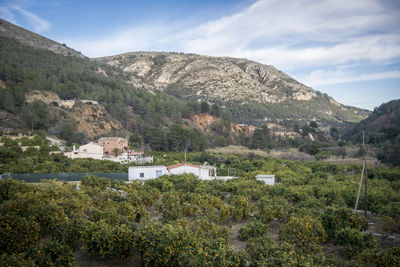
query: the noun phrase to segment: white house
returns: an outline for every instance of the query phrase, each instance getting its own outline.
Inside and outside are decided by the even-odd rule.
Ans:
[[[275,175],[264,174],[260,174],[255,176],[256,180],[261,181],[268,185],[274,185],[275,183]]]
[[[100,145],[96,143],[92,142],[88,143],[88,144],[80,146],[76,151],[75,146],[74,144],[73,149],[72,153],[71,151],[63,154],[68,157],[73,159],[76,158],[85,158],[102,159],[103,157],[103,147]]]
[[[166,167],[167,166],[135,166],[129,167],[128,174],[129,180],[136,180],[134,179],[144,180],[157,178],[165,174],[170,175],[175,175],[191,173],[203,180],[210,180],[216,178],[216,168],[211,166],[180,163],[177,164]]]
[[[169,174],[173,175],[173,174],[177,175],[180,174],[191,173],[203,180],[209,180],[214,178],[216,177],[211,175],[211,171],[216,169],[214,167],[205,165],[200,165],[181,163],[177,163],[179,164],[172,165],[167,167],[168,173]],[[214,171],[214,175],[216,175],[216,171]]]
[[[166,174],[167,174],[167,168],[164,166],[130,166],[128,170],[128,180],[141,180],[154,179]]]

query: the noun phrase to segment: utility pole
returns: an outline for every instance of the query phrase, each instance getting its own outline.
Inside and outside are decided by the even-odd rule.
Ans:
[[[360,195],[364,176],[365,174],[365,186],[364,205],[364,209],[365,217],[367,217],[367,175],[367,165],[366,158],[365,139],[365,133],[363,130],[363,147],[362,145],[364,156],[364,160],[363,167],[362,171],[359,185],[358,190],[354,212],[356,212],[358,205]]]
[[[185,145],[184,154],[184,162],[186,166],[186,156],[187,148]]]
[[[366,157],[365,140],[365,133],[363,130],[363,144],[364,156],[365,172],[365,190],[364,201],[364,205],[365,217],[367,217],[367,178],[368,180],[367,171],[367,166]]]

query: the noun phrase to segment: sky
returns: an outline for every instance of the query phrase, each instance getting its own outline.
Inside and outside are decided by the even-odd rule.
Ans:
[[[371,110],[384,102],[400,98],[400,1],[396,0],[208,0],[163,0],[131,1],[113,0],[0,0],[0,18],[67,45],[89,57],[106,56],[135,51],[156,51],[193,53],[214,56],[226,56],[250,59],[265,64],[272,65],[310,87],[331,96],[341,103]]]

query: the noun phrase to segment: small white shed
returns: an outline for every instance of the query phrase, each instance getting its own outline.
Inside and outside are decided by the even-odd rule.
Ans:
[[[165,166],[159,165],[161,166],[133,166],[129,167],[128,172],[128,180],[143,180],[154,179],[166,174],[167,174],[167,170]]]
[[[275,175],[269,174],[260,174],[255,176],[256,180],[261,181],[268,185],[274,185],[275,183]]]

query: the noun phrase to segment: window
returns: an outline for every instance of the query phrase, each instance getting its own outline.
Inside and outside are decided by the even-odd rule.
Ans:
[[[140,173],[140,178],[144,178],[144,173]]]
[[[87,149],[83,149],[83,152],[87,152]]]
[[[162,175],[162,171],[160,170],[156,170],[156,178],[160,177]]]

